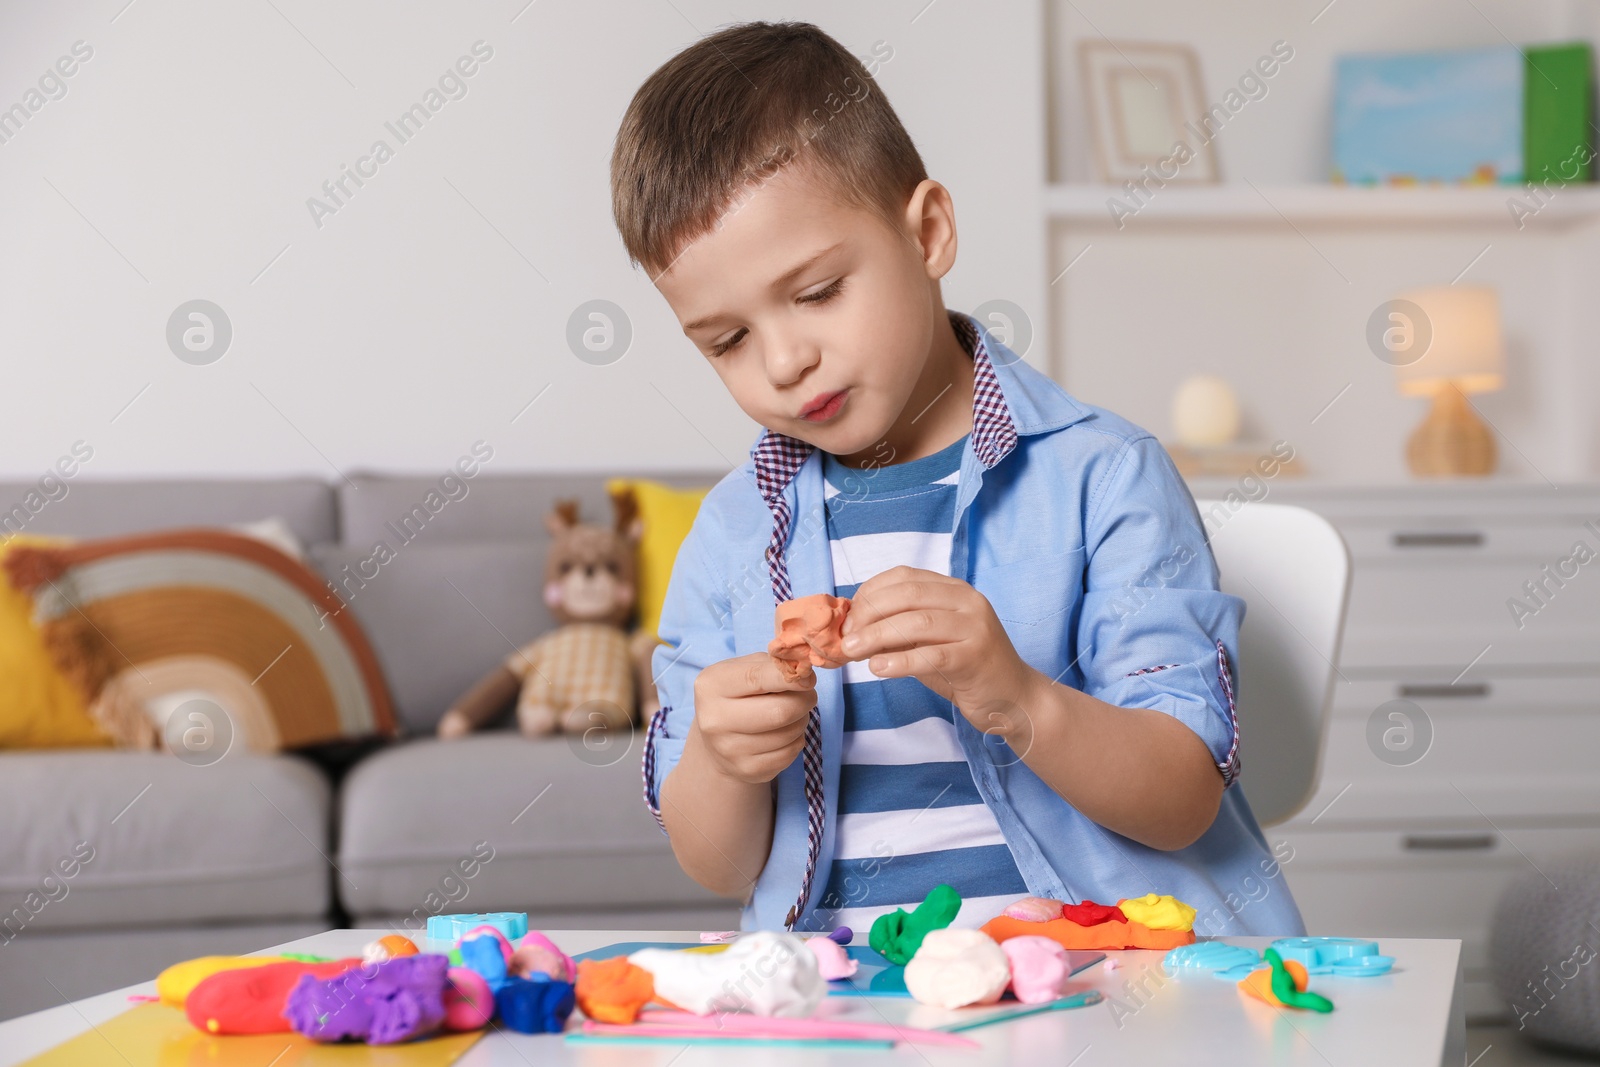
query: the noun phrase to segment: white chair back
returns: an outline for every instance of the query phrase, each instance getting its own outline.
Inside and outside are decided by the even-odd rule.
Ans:
[[[1344,540],[1328,520],[1303,507],[1210,499],[1196,499],[1219,568],[1221,589],[1247,601],[1234,675],[1236,707],[1240,725],[1241,782],[1259,824],[1266,826],[1284,822],[1300,811],[1315,792],[1350,583],[1350,560]]]

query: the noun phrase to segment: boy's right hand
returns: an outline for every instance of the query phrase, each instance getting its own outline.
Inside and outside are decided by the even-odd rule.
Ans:
[[[816,704],[815,671],[809,671],[793,681],[788,680],[772,655],[762,651],[714,663],[701,670],[694,683],[695,711],[690,735],[697,734],[712,763],[725,775],[752,785],[770,782],[800,754],[810,711]]]

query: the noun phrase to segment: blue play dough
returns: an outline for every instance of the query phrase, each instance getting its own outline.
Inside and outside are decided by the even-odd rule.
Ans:
[[[476,972],[484,979],[492,993],[498,993],[508,980],[507,964],[498,939],[485,933],[464,941],[458,947],[462,965]]]
[[[552,1033],[561,1031],[574,1008],[575,994],[573,983],[548,979],[529,979],[511,976],[495,994],[496,1011],[503,1025],[519,1033]]]
[[[1335,937],[1295,937],[1275,940],[1270,946],[1285,960],[1296,960],[1306,967],[1308,975],[1331,975],[1349,977],[1369,977],[1387,973],[1393,966],[1396,958],[1378,954],[1378,943],[1369,940]],[[1206,940],[1174,948],[1163,957],[1163,965],[1168,972],[1209,971],[1217,978],[1232,981],[1240,980],[1253,971],[1267,966],[1260,953],[1248,948]]]
[[[1246,974],[1262,965],[1262,956],[1253,949],[1224,943],[1206,941],[1179,946],[1167,952],[1163,959],[1164,970],[1170,971],[1189,970],[1202,971],[1230,971],[1241,968]]]

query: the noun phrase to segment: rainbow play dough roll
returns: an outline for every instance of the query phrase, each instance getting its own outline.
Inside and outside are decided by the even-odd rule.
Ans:
[[[172,965],[160,972],[156,980],[157,992],[161,1003],[183,1010],[189,994],[200,982],[216,973],[243,968],[259,967],[289,961],[285,956],[222,956],[200,957]]]

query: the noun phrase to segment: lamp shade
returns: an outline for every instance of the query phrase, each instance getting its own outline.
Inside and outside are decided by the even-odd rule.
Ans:
[[[1422,356],[1412,362],[1396,366],[1397,387],[1403,395],[1431,396],[1448,383],[1465,393],[1495,391],[1503,386],[1504,348],[1497,290],[1486,286],[1437,286],[1414,289],[1401,293],[1390,305],[1398,315],[1408,302],[1421,312],[1410,326],[1416,330],[1418,343],[1427,337]]]

